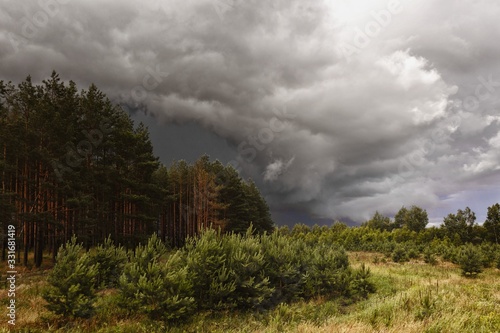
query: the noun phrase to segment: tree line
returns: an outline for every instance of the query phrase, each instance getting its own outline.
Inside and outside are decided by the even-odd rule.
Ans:
[[[488,208],[486,221],[481,225],[476,223],[476,214],[468,207],[447,215],[440,226],[426,227],[428,223],[427,211],[417,206],[402,207],[392,219],[376,211],[371,218],[360,226],[350,228],[342,222],[336,221],[330,226],[321,226],[316,225],[312,227],[302,224],[297,224],[291,229],[286,226],[280,227],[277,232],[282,235],[301,240],[310,245],[320,243],[324,243],[342,247],[349,251],[364,251],[380,253],[384,255],[381,261],[405,262],[411,260],[423,259],[425,263],[436,264],[439,260],[451,262],[458,265],[462,268],[462,274],[466,276],[477,276],[484,268],[495,267],[500,268],[500,244],[498,240],[498,232],[500,224],[500,204],[496,203]]]
[[[458,209],[456,213],[451,213],[443,218],[443,222],[439,228],[426,228],[429,222],[427,212],[423,209],[415,205],[409,208],[403,206],[392,219],[376,211],[371,219],[362,224],[362,226],[383,231],[390,231],[403,228],[418,233],[423,232],[432,233],[434,237],[443,239],[445,236],[456,244],[491,242],[499,244],[500,240],[500,204],[497,203],[487,208],[487,216],[482,226],[476,223],[476,214],[468,206],[464,209]]]
[[[206,155],[191,165],[182,160],[168,167],[162,165],[154,154],[148,130],[142,123],[135,125],[127,113],[112,103],[94,84],[80,92],[74,82],[64,83],[54,71],[50,78],[34,85],[30,77],[17,85],[0,81],[0,216],[2,235],[2,260],[6,255],[6,233],[8,225],[15,225],[17,233],[18,260],[27,266],[32,252],[35,266],[41,266],[44,252],[49,252],[55,257],[60,245],[68,241],[75,234],[87,249],[100,243],[109,235],[114,242],[132,248],[156,232],[164,242],[180,247],[188,236],[194,236],[207,227],[219,228],[225,231],[244,232],[252,222],[257,233],[273,230],[273,226],[268,207],[254,183],[241,179],[236,170],[217,161],[211,162]]]

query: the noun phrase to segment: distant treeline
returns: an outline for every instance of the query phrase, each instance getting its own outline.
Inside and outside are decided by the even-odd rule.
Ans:
[[[316,225],[312,227],[302,224],[297,224],[291,229],[285,226],[278,229],[278,234],[303,241],[309,246],[316,244],[328,244],[333,247],[341,247],[348,251],[364,251],[380,253],[385,256],[381,258],[377,257],[377,260],[399,262],[422,259],[427,263],[435,265],[439,260],[451,262],[458,265],[462,268],[462,274],[466,276],[477,276],[484,268],[495,267],[500,268],[500,245],[498,241],[500,221],[500,204],[496,203],[488,208],[486,221],[481,226],[475,223],[475,213],[467,207],[463,210],[459,209],[456,214],[448,214],[440,227],[425,227],[428,223],[427,212],[422,208],[415,206],[408,208],[402,207],[393,220],[377,212],[360,227],[350,227],[340,222],[335,222],[329,227]]]
[[[497,203],[487,208],[487,217],[482,225],[476,224],[476,215],[470,208],[460,209],[455,213],[451,213],[444,217],[443,222],[439,227],[428,227],[428,216],[426,210],[414,205],[410,208],[402,207],[392,219],[376,211],[371,218],[359,227],[350,228],[342,222],[334,222],[331,227],[314,225],[313,228],[303,224],[296,224],[291,230],[286,226],[279,228],[279,233],[305,239],[308,243],[323,242],[334,243],[344,246],[347,250],[362,251],[376,251],[381,252],[392,251],[396,244],[405,243],[417,246],[422,250],[428,245],[432,243],[442,242],[449,245],[458,246],[469,243],[477,245],[487,243],[500,244],[500,204]]]
[[[49,251],[55,256],[59,247],[74,235],[88,248],[100,243],[109,235],[115,242],[132,248],[155,232],[168,244],[181,247],[187,236],[197,235],[201,229],[209,227],[220,228],[224,231],[244,232],[252,224],[257,233],[274,229],[267,204],[253,182],[242,180],[235,169],[216,161],[211,163],[206,155],[192,165],[180,160],[168,168],[162,165],[154,154],[147,127],[141,123],[135,126],[127,113],[114,104],[93,84],[86,90],[78,91],[75,82],[63,83],[55,71],[50,78],[39,85],[33,84],[30,77],[16,86],[0,80],[0,219],[2,234],[2,259],[5,261],[8,225],[15,225],[19,260],[28,265],[29,252],[34,252],[34,265],[41,266],[44,251]]]

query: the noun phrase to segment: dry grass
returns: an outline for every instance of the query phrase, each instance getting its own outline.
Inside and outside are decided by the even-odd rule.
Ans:
[[[354,266],[364,263],[369,267],[378,283],[380,292],[369,299],[353,306],[349,314],[330,318],[327,323],[317,326],[303,323],[289,332],[455,332],[500,332],[500,271],[496,269],[488,269],[476,279],[468,279],[461,276],[458,268],[449,263],[443,263],[433,266],[417,261],[404,264],[383,263],[373,264],[375,257],[381,255],[370,253],[350,253],[350,259]]]

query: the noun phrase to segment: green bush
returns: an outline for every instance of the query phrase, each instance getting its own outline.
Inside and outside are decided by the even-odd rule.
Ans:
[[[458,264],[459,251],[458,250],[455,246],[451,245],[447,246],[448,247],[443,248],[443,252],[442,254],[443,260],[448,261],[453,263]]]
[[[305,274],[308,262],[305,242],[301,239],[293,238],[281,235],[277,233],[261,236],[261,245],[263,249],[265,265],[264,267],[266,275],[269,277],[270,284],[275,288],[268,302],[269,306],[274,306],[284,302],[289,302],[301,298],[303,294],[303,275]]]
[[[135,249],[131,255],[133,261],[137,263],[142,269],[146,269],[149,263],[157,260],[165,254],[166,254],[167,250],[166,246],[161,241],[158,237],[157,234],[153,234],[148,240],[148,244],[144,245],[139,244]]]
[[[479,249],[481,253],[482,260],[481,261],[483,267],[488,268],[492,266],[495,262],[497,253],[496,254],[496,249],[494,245],[487,243],[485,243],[480,245]]]
[[[429,264],[431,265],[435,265],[437,264],[437,260],[435,255],[433,251],[429,248],[426,248],[423,253],[424,262]]]
[[[253,308],[261,306],[272,295],[273,290],[265,273],[264,268],[265,260],[261,245],[258,238],[252,235],[251,227],[244,236],[233,234],[223,236],[213,230],[205,230],[200,237],[189,240],[185,246],[189,275],[193,282],[195,298],[200,308],[209,309]]]
[[[409,260],[406,250],[402,245],[397,245],[392,253],[392,260],[397,263],[405,262]]]
[[[90,253],[86,253],[75,238],[59,251],[57,263],[49,279],[50,286],[44,296],[49,303],[48,308],[58,314],[77,317],[90,317],[94,310],[95,288],[106,288],[118,286],[118,293],[109,302],[101,299],[104,307],[118,309],[124,314],[143,314],[153,320],[176,321],[187,318],[197,310],[243,310],[269,308],[290,301],[321,296],[341,296],[354,298],[365,297],[375,289],[369,280],[370,272],[364,265],[360,270],[351,270],[345,250],[340,246],[322,243],[309,243],[302,237],[296,238],[277,233],[260,235],[254,235],[251,226],[244,235],[236,234],[223,235],[212,229],[205,230],[197,237],[188,239],[184,248],[168,253],[166,248],[156,235],[151,236],[146,245],[138,245],[134,251],[127,252],[121,247],[116,247],[109,238]]]
[[[163,253],[163,248],[158,242],[158,237],[152,237],[149,241],[147,246],[139,246],[136,250],[131,262],[126,265],[119,281],[119,305],[133,313],[143,313],[154,319],[159,319],[167,321],[182,319],[190,315],[195,310],[195,302],[192,296],[193,292],[192,280],[188,278],[188,270],[185,255],[181,250],[172,254],[163,262],[158,254],[154,254],[155,249]],[[145,258],[151,258],[150,263],[145,262]]]
[[[250,228],[245,236],[233,234],[224,237],[223,246],[226,252],[227,264],[229,268],[230,280],[234,281],[234,290],[228,297],[227,301],[231,304],[235,304],[237,308],[250,309],[260,307],[269,299],[273,292],[273,289],[270,284],[269,279],[264,270],[265,262],[264,256],[261,245],[258,238],[251,236],[252,232],[252,228]]]
[[[225,263],[227,260],[222,238],[219,233],[211,229],[203,232],[201,236],[197,238],[192,238],[188,240],[185,246],[189,276],[193,283],[194,296],[199,308],[208,309],[215,309],[224,308],[230,305],[224,304],[227,298],[236,288],[234,281],[230,281],[230,275],[229,268]]]
[[[359,296],[365,298],[371,293],[376,291],[375,285],[373,283],[370,279],[371,273],[369,268],[363,263],[360,269],[354,272],[352,280],[350,284],[350,295],[355,296]]]
[[[333,294],[348,295],[349,293],[350,272],[348,270],[349,264],[347,255],[342,248],[338,249],[321,244],[309,249],[307,254],[310,258],[307,258],[307,269],[304,275],[304,296],[309,297],[324,295],[328,296]]]
[[[471,276],[475,276],[482,272],[482,262],[481,264],[482,257],[481,252],[475,247],[471,244],[468,244],[461,247],[458,257],[458,262],[462,270],[462,275],[470,277]]]
[[[77,243],[76,237],[72,237],[72,239],[59,249],[56,259],[56,264],[49,274],[47,281],[49,285],[43,293],[43,297],[47,302],[47,309],[58,315],[66,317],[91,317],[94,311],[95,289],[94,291],[95,279],[98,273],[99,264],[93,264],[89,255],[84,252],[82,245]]]
[[[409,245],[411,246],[408,246],[407,250],[406,250],[408,258],[411,259],[418,259],[420,255],[419,251],[417,247],[413,245]]]
[[[128,260],[127,254],[123,247],[119,246],[115,246],[110,237],[109,237],[104,240],[103,244],[100,244],[90,255],[90,260],[92,264],[99,264],[99,269],[95,281],[95,285],[96,289],[112,288],[117,286],[125,264]]]
[[[382,253],[388,258],[392,256],[392,253],[396,247],[396,243],[392,241],[388,241],[386,242],[382,242],[379,246],[381,254]]]

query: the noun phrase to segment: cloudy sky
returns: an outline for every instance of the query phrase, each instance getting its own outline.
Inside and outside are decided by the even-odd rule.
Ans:
[[[427,209],[432,223],[439,223],[446,214],[470,206],[482,224],[488,206],[500,201],[499,175],[500,141],[500,24],[500,4],[494,0],[389,1],[201,0],[102,1],[51,0],[29,1],[0,0],[0,79],[19,82],[29,74],[38,82],[48,76],[54,68],[64,80],[75,80],[82,88],[93,82],[111,98],[149,125],[156,152],[165,163],[181,158],[192,160],[204,152],[238,168],[243,176],[254,178],[265,195],[279,223],[309,218],[326,219],[342,218],[362,222],[377,210],[391,216],[402,206],[419,205]]]

